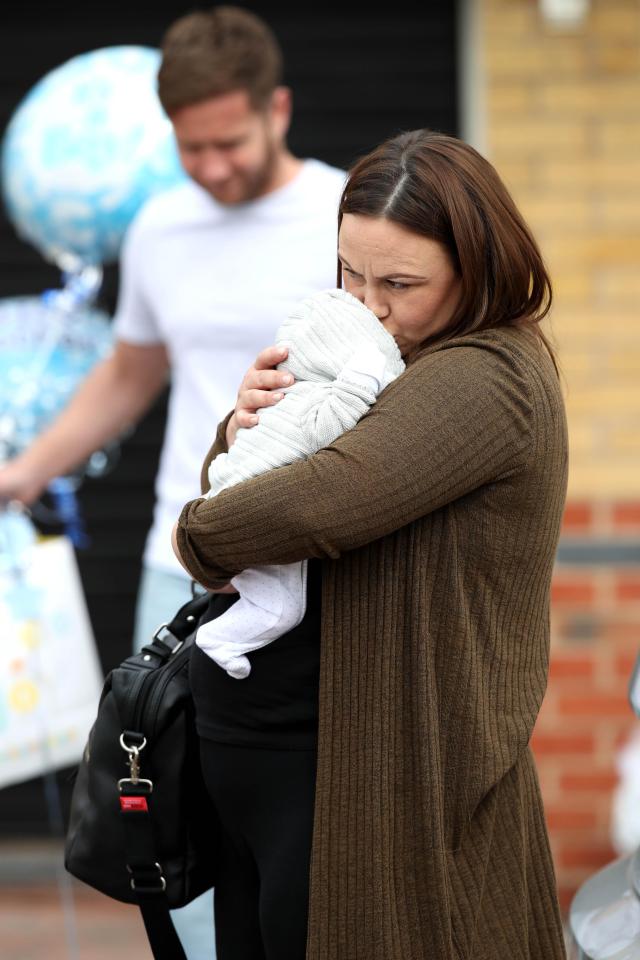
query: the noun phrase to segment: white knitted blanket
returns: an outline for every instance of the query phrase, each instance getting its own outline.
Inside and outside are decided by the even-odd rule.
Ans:
[[[302,301],[281,325],[275,342],[288,347],[290,355],[278,368],[291,372],[297,381],[292,386],[282,391],[285,395],[278,404],[259,410],[259,423],[251,429],[239,429],[234,443],[227,454],[220,454],[212,461],[208,473],[211,488],[206,497],[212,497],[223,489],[272,469],[306,457],[329,444],[356,424],[386,386],[403,372],[404,364],[395,341],[372,312],[346,291],[337,289],[324,291]]]

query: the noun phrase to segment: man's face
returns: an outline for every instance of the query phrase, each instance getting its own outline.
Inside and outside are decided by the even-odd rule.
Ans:
[[[247,91],[241,90],[233,91],[178,109],[171,117],[182,166],[190,177],[220,203],[231,205],[242,203],[260,196],[269,190],[277,160],[282,149],[289,120],[289,92],[279,87],[274,93],[270,104],[262,111],[258,111],[251,105]]]

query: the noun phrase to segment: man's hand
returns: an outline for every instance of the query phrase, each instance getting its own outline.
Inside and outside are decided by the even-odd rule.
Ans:
[[[288,356],[287,347],[271,347],[265,348],[258,356],[254,364],[247,372],[239,388],[235,410],[228,423],[226,436],[228,447],[232,446],[238,429],[254,427],[258,422],[257,410],[276,404],[283,396],[279,388],[290,386],[294,381],[293,376],[286,372],[277,370],[274,368]]]
[[[37,499],[54,477],[63,476],[80,464],[106,442],[117,436],[143,414],[158,395],[167,381],[168,361],[165,346],[158,344],[141,346],[117,341],[112,354],[96,365],[61,414],[22,454],[0,468],[0,502],[15,499],[29,504]]]
[[[37,500],[47,486],[49,478],[40,476],[30,468],[27,457],[23,455],[0,466],[0,505],[11,501],[16,500],[28,505]]]

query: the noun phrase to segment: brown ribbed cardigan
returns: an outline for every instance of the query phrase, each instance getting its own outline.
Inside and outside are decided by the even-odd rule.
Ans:
[[[384,393],[357,426],[317,455],[185,506],[179,521],[178,546],[195,579],[214,588],[245,567],[323,557],[319,744],[307,959],[314,960],[552,960],[565,957],[552,867],[536,773],[528,743],[546,686],[549,636],[549,588],[566,488],[567,456],[566,425],[558,377],[540,340],[530,331],[511,329],[468,335],[428,349]],[[224,423],[205,465],[224,447]]]

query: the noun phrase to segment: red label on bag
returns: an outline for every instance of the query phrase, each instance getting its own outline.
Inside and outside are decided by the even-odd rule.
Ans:
[[[141,811],[148,812],[148,809],[146,797],[142,796],[126,796],[124,797],[120,796],[120,804],[122,812]]]

